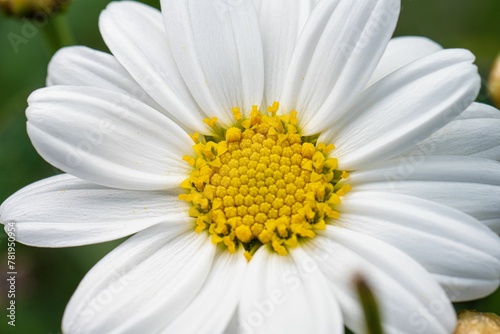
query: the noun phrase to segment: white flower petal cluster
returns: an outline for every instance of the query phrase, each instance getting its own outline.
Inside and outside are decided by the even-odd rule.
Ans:
[[[68,247],[103,242],[135,234],[99,262],[82,281],[66,309],[63,321],[64,333],[237,333],[342,333],[345,325],[356,333],[364,332],[361,309],[351,279],[361,273],[373,288],[381,306],[386,333],[451,333],[457,320],[451,302],[482,298],[499,287],[500,261],[500,201],[500,111],[474,101],[481,84],[472,53],[459,49],[446,50],[428,39],[417,37],[391,38],[400,10],[400,0],[218,0],[161,0],[162,12],[129,0],[112,3],[101,13],[99,28],[112,55],[80,46],[61,49],[50,63],[47,86],[29,96],[27,131],[38,153],[65,173],[22,188],[0,206],[1,223],[16,222],[19,242],[39,247]],[[226,127],[233,123],[232,108],[238,107],[247,118],[253,105],[268,106],[279,100],[283,114],[296,110],[303,137],[317,135],[322,143],[334,143],[340,169],[351,172],[346,182],[353,188],[342,200],[339,218],[328,225],[327,229],[282,257],[262,246],[248,263],[242,255],[215,248],[207,233],[195,234],[188,203],[178,201],[179,186],[192,170],[182,157],[193,152],[190,133],[212,134],[204,119],[215,117]]]

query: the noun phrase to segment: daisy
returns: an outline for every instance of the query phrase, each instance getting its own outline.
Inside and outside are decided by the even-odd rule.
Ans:
[[[500,136],[500,115],[495,108],[473,102],[481,86],[473,55],[465,50],[445,50],[427,38],[409,37],[391,39],[401,4],[396,0],[267,0],[162,0],[162,12],[128,0],[110,4],[101,14],[99,28],[112,55],[81,47],[62,48],[49,64],[48,85],[29,96],[27,131],[36,149],[48,162],[67,173],[26,186],[3,203],[0,210],[2,222],[15,224],[18,241],[39,247],[67,247],[103,242],[135,234],[104,258],[86,275],[67,306],[62,323],[64,333],[342,333],[345,325],[355,332],[363,332],[362,312],[351,279],[358,274],[365,276],[381,304],[386,333],[452,333],[457,320],[451,302],[481,298],[498,289],[500,272],[500,241],[494,231],[500,230]]]

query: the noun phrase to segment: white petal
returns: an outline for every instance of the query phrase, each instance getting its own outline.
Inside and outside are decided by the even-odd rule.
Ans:
[[[323,236],[318,236],[304,245],[308,252],[329,280],[342,309],[347,326],[357,332],[364,332],[360,320],[362,314],[352,280],[356,275],[361,274],[368,282],[372,288],[380,305],[385,333],[451,333],[455,326],[455,314],[452,306],[445,293],[430,275],[417,263],[401,251],[385,243],[359,233],[343,228],[328,226]]]
[[[110,187],[140,190],[156,190],[177,187],[189,173],[189,167],[181,158],[192,151],[193,142],[181,128],[168,118],[141,102],[124,95],[107,90],[87,87],[61,86],[54,86],[34,92],[30,97],[27,111],[28,123],[28,134],[39,154],[57,168],[88,181]]]
[[[366,86],[366,88],[393,72],[417,60],[425,57],[443,49],[440,45],[429,39],[422,37],[404,37],[398,37],[391,39],[381,59]]]
[[[402,195],[376,192],[353,191],[342,199],[342,213],[338,221],[341,226],[376,238],[394,246],[408,254],[430,272],[439,276],[440,280],[452,301],[461,301],[481,298],[492,293],[498,288],[500,280],[500,238],[473,218],[454,209],[417,198]]]
[[[445,125],[469,106],[477,95],[481,83],[475,66],[471,64],[474,58],[472,54],[465,50],[444,50],[410,64],[379,81],[366,90],[353,108],[349,112],[351,117],[339,123],[320,136],[319,142],[333,142],[338,147],[332,154],[339,159],[339,168],[352,170],[393,157],[407,150]]]
[[[485,185],[472,183],[450,182],[435,182],[407,181],[393,184],[387,189],[382,186],[380,187],[374,184],[359,187],[360,190],[380,190],[400,193],[418,197],[432,201],[454,208],[470,215],[481,221],[486,220],[500,219],[499,209],[500,205],[500,186]]]
[[[311,270],[306,266],[310,263],[299,250],[291,256],[281,256],[262,246],[250,261],[241,302],[239,308],[239,330],[243,333],[280,333],[284,332],[292,334],[313,333],[343,333],[343,321],[333,294],[329,292],[328,283],[319,270]]]
[[[352,172],[347,182],[359,190],[393,192],[415,196],[455,208],[472,216],[481,221],[488,221],[494,227],[498,225],[497,221],[500,217],[500,163],[490,160],[471,157],[429,156],[421,153],[417,155],[411,155],[385,162],[377,166],[364,171]]]
[[[321,0],[307,0],[310,4],[310,6],[308,5],[302,8],[304,11],[303,15],[306,16],[305,19],[310,15],[310,7],[312,8]],[[258,14],[262,13],[262,8],[264,8],[267,4],[266,5],[267,0],[253,0],[256,9]],[[283,3],[282,6],[286,6],[288,4]],[[301,0],[300,0],[298,1],[303,1]]]
[[[263,44],[265,68],[265,89],[263,106],[270,106],[276,101],[280,101],[280,96],[283,88],[293,52],[294,52],[298,37],[317,0],[299,0],[295,1],[285,0],[274,0],[272,1],[259,1],[256,5],[257,13],[259,17]]]
[[[310,135],[324,130],[339,119],[365,86],[384,51],[396,24],[400,7],[400,1],[388,0],[360,0],[355,2],[343,0],[318,2],[298,41],[297,48],[293,56],[282,97],[283,109],[287,112],[294,110],[298,111],[304,135]]]
[[[430,137],[418,144],[408,155],[422,154],[431,155],[451,155],[466,156],[468,155],[500,161],[500,111],[488,105],[477,103],[473,103],[470,107],[455,120],[451,122]]]
[[[253,0],[253,2],[258,13],[259,13],[261,8],[266,4],[264,3],[268,0]],[[311,4],[313,8],[320,0],[308,0]],[[305,11],[304,15],[310,15],[310,12]],[[304,7],[304,11],[305,10],[308,8]],[[302,0],[298,0],[300,1]]]
[[[155,102],[148,94],[129,74],[112,55],[81,46],[73,46],[60,49],[51,60],[48,69],[47,86],[59,85],[80,86],[86,86],[107,89],[130,96],[165,114],[167,114],[158,103]]]
[[[190,334],[205,333],[222,334],[231,320],[240,298],[244,277],[248,263],[242,252],[232,254],[224,249],[215,258],[209,275],[205,283],[199,293],[175,320],[165,329],[160,333],[175,333]]]
[[[234,124],[234,118],[231,109],[237,107],[243,112],[248,112],[253,105],[261,106],[264,83],[264,71],[262,45],[256,12],[252,1],[222,1],[188,0],[171,1],[161,0],[162,7],[168,39],[174,57],[182,75],[199,105],[209,115],[216,116],[225,126]]]
[[[429,182],[435,181],[448,182],[454,182],[475,183],[489,185],[496,185],[500,186],[500,163],[492,160],[472,157],[442,156],[421,156],[401,157],[386,161],[366,169],[352,172],[347,182],[352,185],[360,185],[377,182],[396,182],[406,180]]]
[[[492,106],[486,104],[474,102],[462,113],[456,119],[468,119],[487,118],[500,119],[500,111],[496,108]]]
[[[239,324],[238,316],[238,312],[236,309],[236,311],[233,315],[230,322],[225,331],[224,334],[242,334],[238,332]]]
[[[181,234],[192,227],[176,227],[160,224],[139,233],[128,240],[100,261],[84,278],[67,306],[63,319],[63,331],[67,333],[156,333],[176,318],[195,296],[203,285],[210,270],[215,253],[215,248],[205,234],[198,235],[192,231]]]
[[[192,225],[192,219],[187,214],[189,207],[185,203],[178,201],[175,194],[163,192],[143,192],[113,189],[89,183],[69,175],[60,175],[37,182],[26,187],[17,192],[5,201],[0,208],[0,220],[5,224],[11,222],[15,223],[17,241],[33,246],[44,247],[62,247],[77,246],[102,242],[120,238],[137,232],[156,224],[161,223]]]
[[[500,216],[499,218],[487,219],[482,219],[481,222],[486,226],[496,233],[500,235]]]
[[[195,101],[180,74],[169,47],[161,13],[157,10],[141,3],[128,1],[121,1],[109,4],[99,17],[99,27],[104,40],[115,57],[130,74],[157,103],[161,105],[171,118],[193,130],[204,133],[210,132],[203,122],[205,116]]]

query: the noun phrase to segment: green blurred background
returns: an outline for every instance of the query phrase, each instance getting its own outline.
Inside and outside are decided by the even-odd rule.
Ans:
[[[38,32],[28,43],[19,45],[19,52],[15,52],[6,36],[11,32],[22,35],[23,22],[0,15],[0,202],[22,187],[40,179],[60,173],[39,157],[31,145],[25,130],[25,117],[26,99],[33,90],[44,86],[47,66],[51,56],[42,32]],[[65,306],[82,277],[96,262],[117,245],[120,241],[98,245],[66,249],[39,249],[18,245],[16,262],[18,271],[16,302],[17,309],[16,328],[7,326],[6,309],[6,269],[6,234],[0,231],[0,333],[60,333],[60,324]],[[416,35],[427,36],[447,48],[468,48],[477,56],[477,63],[485,84],[494,59],[500,50],[500,0],[471,1],[467,0],[402,0],[403,8],[396,35]],[[67,14],[70,25],[79,44],[102,50],[107,50],[99,34],[97,25],[99,13],[109,1],[105,0],[80,0],[73,3]],[[468,308],[500,314],[500,291],[480,301],[457,305],[457,309]],[[489,103],[484,87],[478,101]],[[157,0],[142,1],[158,8]]]

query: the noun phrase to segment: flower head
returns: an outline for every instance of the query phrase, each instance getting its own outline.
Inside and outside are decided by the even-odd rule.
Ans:
[[[457,320],[450,302],[482,297],[498,289],[500,269],[500,240],[492,230],[499,231],[500,119],[497,109],[473,102],[481,85],[472,54],[465,50],[444,50],[432,41],[416,37],[391,38],[399,14],[400,0],[299,0],[251,1],[163,0],[162,13],[139,3],[124,1],[110,4],[100,17],[100,30],[112,55],[81,47],[63,48],[49,64],[48,87],[35,92],[29,97],[28,133],[37,151],[50,163],[68,173],[36,183],[11,196],[0,208],[2,222],[15,221],[20,241],[30,245],[58,247],[95,243],[135,234],[95,266],[84,279],[67,306],[62,327],[67,333],[147,332],[188,333],[279,333],[341,333],[345,324],[355,332],[362,332],[361,310],[351,279],[360,273],[368,281],[379,301],[386,332],[450,333]]]
[[[472,312],[470,311],[464,311],[459,314],[459,317],[457,327],[453,334],[465,334],[472,333],[485,334],[489,334],[498,333],[500,330],[500,318],[493,314]]]
[[[338,218],[338,213],[335,208],[340,202],[340,196],[350,189],[348,185],[335,189],[341,178],[347,178],[348,172],[337,170],[338,160],[329,157],[329,153],[334,149],[334,145],[317,144],[315,139],[302,138],[299,133],[295,110],[289,115],[278,115],[279,103],[275,102],[263,115],[255,105],[249,118],[243,119],[238,108],[233,109],[236,125],[227,129],[221,129],[223,137],[194,144],[195,158],[185,156],[184,160],[194,167],[190,177],[180,185],[190,193],[180,195],[179,199],[184,200],[192,204],[189,214],[196,219],[198,233],[207,229],[214,244],[223,243],[232,254],[240,244],[246,249],[245,256],[249,259],[260,246],[268,244],[279,254],[288,255],[287,246],[296,247],[301,238],[312,238],[316,235],[315,230],[324,230],[328,219]],[[206,120],[217,133],[218,128],[215,121]]]
[[[491,70],[490,76],[489,77],[488,86],[492,100],[496,106],[500,106],[500,54],[496,59]]]
[[[70,0],[0,0],[0,8],[8,15],[21,18],[24,17],[38,19],[41,14],[46,15],[53,14],[65,9],[69,5]]]

